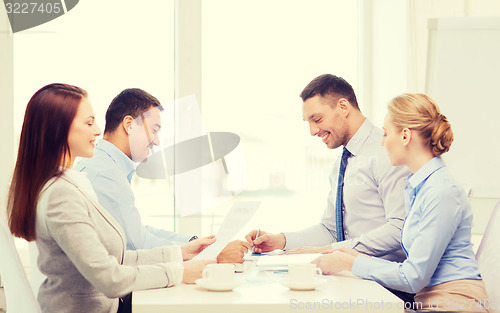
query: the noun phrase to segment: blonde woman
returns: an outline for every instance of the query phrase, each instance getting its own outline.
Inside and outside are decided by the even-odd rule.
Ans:
[[[421,311],[460,311],[487,312],[487,297],[472,247],[471,238],[472,211],[464,191],[448,170],[440,156],[449,150],[453,140],[453,134],[450,124],[431,98],[423,94],[404,94],[395,98],[390,102],[384,124],[384,138],[382,142],[388,152],[392,165],[406,165],[413,173],[405,180],[406,186],[404,191],[406,211],[405,223],[402,232],[402,247],[408,257],[402,264],[360,254],[354,250],[344,249],[320,257],[313,261],[326,273],[335,273],[345,269],[360,277],[373,280],[386,287],[410,293],[415,293],[414,309]]]

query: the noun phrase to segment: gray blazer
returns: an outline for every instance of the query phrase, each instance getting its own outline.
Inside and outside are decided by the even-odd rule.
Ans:
[[[39,288],[38,299],[43,311],[52,313],[65,312],[83,312],[87,313],[110,312],[117,312],[118,298],[136,290],[171,286],[183,279],[182,254],[179,246],[162,247],[150,250],[125,251],[126,240],[121,228],[108,212],[99,205],[97,198],[89,182],[83,174],[72,170],[66,170],[60,178],[50,180],[42,191],[37,206],[36,232],[37,236],[36,243],[39,251],[38,264],[41,272],[48,276]]]

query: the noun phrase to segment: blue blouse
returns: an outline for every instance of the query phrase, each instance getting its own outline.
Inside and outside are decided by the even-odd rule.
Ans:
[[[415,173],[406,178],[405,197],[406,216],[401,236],[402,247],[408,258],[402,263],[392,262],[374,257],[370,258],[359,256],[355,259],[352,270],[353,274],[360,277],[373,280],[384,286],[394,289],[412,293],[416,293],[425,287],[461,279],[481,279],[473,250],[471,239],[472,211],[468,200],[464,191],[452,176],[440,157],[436,157],[429,161]]]

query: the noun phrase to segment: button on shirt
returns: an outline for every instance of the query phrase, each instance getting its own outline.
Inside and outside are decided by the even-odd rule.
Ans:
[[[402,233],[402,246],[408,258],[402,263],[390,262],[386,260],[358,256],[355,260],[352,270],[353,274],[365,278],[374,280],[387,287],[415,294],[425,287],[431,286],[459,279],[481,279],[472,246],[471,239],[472,211],[465,192],[451,175],[441,158],[437,157],[429,161],[413,175],[409,176],[406,180],[405,195],[405,203],[407,214]]]
[[[404,178],[410,173],[407,167],[395,167],[391,165],[386,150],[381,144],[384,132],[366,119],[345,147],[352,155],[348,160],[344,178],[343,199],[345,241],[336,242],[335,203],[340,162],[340,155],[331,171],[330,180],[331,189],[328,196],[327,203],[321,222],[301,231],[285,233],[286,241],[285,249],[290,249],[305,245],[312,245],[317,246],[331,244],[336,248],[341,246],[355,249],[364,253],[397,261],[402,261],[406,257],[401,249],[400,238],[405,214],[403,193],[404,185]]]
[[[188,235],[180,234],[148,226],[142,224],[140,214],[135,205],[135,197],[131,188],[130,183],[132,178],[135,173],[136,165],[128,156],[111,143],[102,138],[96,145],[94,156],[89,159],[82,159],[74,168],[75,170],[85,172],[92,185],[101,205],[116,219],[123,229],[127,238],[127,249],[131,250],[142,249],[149,249],[161,246],[175,245],[187,243],[192,236]]]

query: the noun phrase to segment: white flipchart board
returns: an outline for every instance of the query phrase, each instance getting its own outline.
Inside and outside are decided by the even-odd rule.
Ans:
[[[465,185],[472,188],[472,197],[500,197],[500,17],[485,18],[464,17],[462,18],[442,18],[429,20],[428,54],[426,80],[426,91],[438,104],[451,123],[455,138],[450,151],[443,156],[448,166],[455,176]]]

